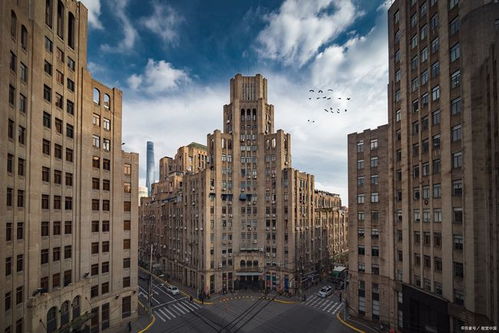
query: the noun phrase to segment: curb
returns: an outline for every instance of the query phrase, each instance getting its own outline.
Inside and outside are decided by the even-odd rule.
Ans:
[[[353,326],[341,318],[340,313],[339,311],[336,315],[336,318],[345,326],[359,333],[366,333],[366,332]]]
[[[150,329],[151,326],[155,323],[156,317],[155,318],[154,314],[151,314],[152,319],[151,321],[146,327],[136,333],[141,333],[145,332]],[[139,299],[138,302],[141,306],[145,308],[145,307],[140,301]]]

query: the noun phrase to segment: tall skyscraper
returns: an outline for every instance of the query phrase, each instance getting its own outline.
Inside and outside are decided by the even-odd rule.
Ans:
[[[404,332],[461,332],[463,325],[499,325],[499,319],[499,124],[497,76],[498,69],[499,39],[498,29],[499,3],[489,0],[460,1],[456,0],[395,0],[389,10],[389,137],[389,174],[387,227],[393,250],[378,254],[386,264],[394,282],[392,302],[396,310],[379,319]],[[360,294],[364,282],[359,280],[350,284],[350,296]],[[366,295],[365,303],[351,307],[354,314],[363,314],[363,305],[369,307],[372,298]]]
[[[154,151],[154,143],[150,141],[147,141],[147,159],[146,164],[147,162],[146,179],[146,186],[148,190],[148,195],[151,196],[152,190],[152,185],[155,181],[155,172]]]
[[[107,87],[94,80],[87,70],[87,10],[80,2],[71,0],[19,1],[7,0],[0,3],[0,101],[0,162],[0,298],[0,331],[5,332],[47,332],[88,326],[95,332],[119,329],[136,315],[137,297],[135,293],[137,282],[137,222],[138,155],[121,151],[122,95],[121,90]]]
[[[275,289],[298,292],[318,279],[320,275],[325,276],[331,268],[333,254],[340,254],[346,250],[346,214],[339,195],[314,190],[314,176],[291,168],[291,136],[280,130],[274,131],[274,107],[267,103],[267,80],[261,75],[247,77],[239,74],[230,80],[230,104],[223,107],[223,131],[217,130],[207,136],[207,146],[194,143],[180,149],[174,158],[161,158],[161,179],[154,187],[152,198],[143,199],[140,211],[141,247],[144,251],[150,243],[156,244],[155,259],[166,273],[201,291],[209,293],[235,288],[249,287]]]

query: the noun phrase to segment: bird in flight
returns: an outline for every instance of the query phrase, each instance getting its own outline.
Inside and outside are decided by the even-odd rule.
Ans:
[[[343,98],[339,97],[337,98],[340,100]]]
[[[347,96],[347,100],[350,100],[352,98],[348,97]]]
[[[325,109],[323,109],[327,112],[329,112],[329,110]]]
[[[310,89],[309,92],[314,92],[314,90],[312,89]]]
[[[332,92],[334,90],[331,89],[329,89],[327,90]]]
[[[318,93],[323,93],[323,91],[322,90],[318,90]]]

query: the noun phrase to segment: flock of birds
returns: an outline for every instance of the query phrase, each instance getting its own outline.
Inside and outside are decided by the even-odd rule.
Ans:
[[[307,98],[311,101],[320,102],[326,102],[327,104],[326,108],[322,109],[326,112],[333,114],[335,113],[340,114],[342,108],[338,107],[338,105],[335,106],[331,103],[338,101],[350,101],[351,99],[350,97],[346,97],[342,99],[342,97],[332,97],[333,89],[327,89],[327,91],[310,89],[308,93],[313,94]],[[308,120],[309,123],[315,123],[315,120],[309,119]],[[343,112],[349,111],[345,107]]]

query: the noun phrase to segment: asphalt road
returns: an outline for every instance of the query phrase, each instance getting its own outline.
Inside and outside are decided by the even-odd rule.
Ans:
[[[201,305],[191,302],[183,295],[172,296],[153,278],[153,304],[156,320],[153,326],[147,331],[152,333],[189,332],[207,333],[211,332],[226,333],[281,333],[318,333],[322,332],[335,333],[354,332],[341,324],[336,318],[336,314],[343,307],[335,295],[325,298],[319,298],[313,292],[308,296],[306,301],[294,304],[282,304],[262,298],[257,294],[243,296],[235,294],[231,294],[220,298],[211,305]],[[142,303],[146,305],[147,280],[139,279],[139,297]]]

